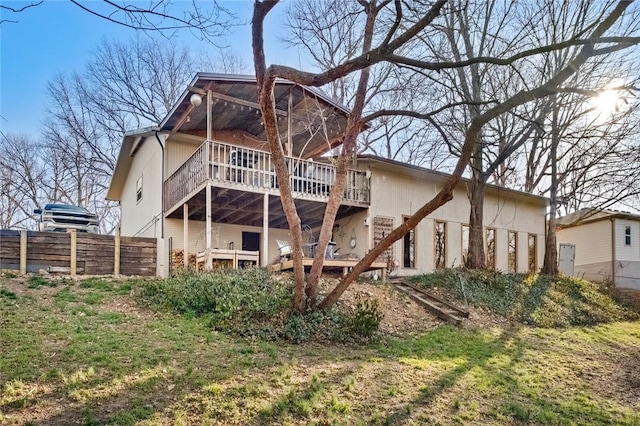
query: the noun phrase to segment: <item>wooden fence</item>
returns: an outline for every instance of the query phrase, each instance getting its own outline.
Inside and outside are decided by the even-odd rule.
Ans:
[[[5,230],[0,230],[0,270],[16,270],[21,273],[42,271],[64,273],[72,275],[105,275],[156,276],[156,256],[157,250],[155,238],[125,237],[72,232],[67,233]]]

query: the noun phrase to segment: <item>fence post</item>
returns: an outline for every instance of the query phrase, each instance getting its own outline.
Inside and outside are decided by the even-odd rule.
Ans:
[[[75,278],[77,270],[76,268],[77,262],[77,231],[73,228],[70,232],[70,237],[71,241],[70,248],[70,275]]]
[[[121,231],[120,224],[117,225],[115,238],[114,259],[114,274],[117,278],[120,274],[120,269],[121,247]]]
[[[27,268],[27,230],[21,230],[20,233],[20,274],[26,274]]]

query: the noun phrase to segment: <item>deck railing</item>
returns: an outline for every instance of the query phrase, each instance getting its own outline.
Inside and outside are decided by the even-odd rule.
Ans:
[[[267,152],[213,141],[206,141],[164,182],[164,209],[167,211],[188,197],[209,179],[217,186],[263,193],[265,189],[276,192],[279,186],[273,167],[271,155]],[[305,159],[286,157],[289,172],[289,181],[292,192],[297,196],[326,201],[336,176],[336,171],[333,165]],[[370,194],[367,175],[363,171],[349,170],[345,187],[344,202],[368,206]]]

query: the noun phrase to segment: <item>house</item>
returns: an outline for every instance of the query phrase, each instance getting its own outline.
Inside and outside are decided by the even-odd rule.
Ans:
[[[281,206],[279,188],[262,128],[254,77],[198,73],[164,120],[157,126],[125,134],[107,197],[120,202],[122,235],[158,237],[158,274],[165,277],[170,271],[173,250],[186,248],[188,253],[199,253],[207,263],[228,259],[236,266],[245,261],[264,266],[280,262],[279,243],[289,240],[288,225]],[[346,267],[362,257],[379,240],[436,193],[447,178],[446,174],[370,155],[356,157],[349,172],[343,200],[337,214],[328,264]],[[278,80],[275,88],[278,123],[290,176],[290,183],[305,233],[305,254],[312,255],[314,237],[318,234],[335,171],[328,153],[341,142],[336,137],[346,125],[348,111],[317,89],[302,87],[285,80]],[[546,198],[488,185],[485,203],[486,243],[490,264],[497,269],[517,271],[536,270],[543,260]],[[464,180],[455,191],[454,199],[419,224],[417,228],[395,244],[372,267],[377,268],[392,267],[397,275],[411,275],[462,264],[468,233],[469,206]]]
[[[617,211],[597,209],[584,209],[557,219],[557,240],[559,244],[567,243],[575,245],[574,275],[579,276],[594,282],[614,284],[618,288],[640,289],[640,215]]]

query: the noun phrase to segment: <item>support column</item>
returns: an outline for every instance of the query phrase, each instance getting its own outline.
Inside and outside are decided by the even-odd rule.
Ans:
[[[287,156],[292,156],[292,117],[292,110],[293,98],[292,94],[293,88],[289,92],[288,102],[287,121],[287,141],[286,145],[287,149]]]
[[[189,264],[188,241],[188,220],[189,210],[188,205],[186,202],[183,206],[183,259],[184,269],[187,270],[189,269]]]
[[[207,93],[207,97],[206,101],[207,107],[207,140],[210,141],[212,137],[212,118],[211,114],[212,110],[212,91],[208,89]]]
[[[265,191],[263,202],[263,228],[262,245],[261,262],[261,266],[266,267],[269,262],[269,254],[268,250],[269,242],[269,194]]]
[[[211,204],[212,200],[211,185],[208,181],[205,191],[206,191],[206,227],[205,231],[206,235],[205,239],[206,247],[205,269],[210,270],[212,266],[211,263],[212,236],[212,208]]]

